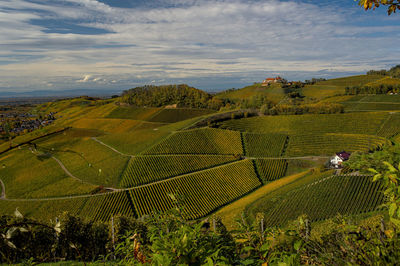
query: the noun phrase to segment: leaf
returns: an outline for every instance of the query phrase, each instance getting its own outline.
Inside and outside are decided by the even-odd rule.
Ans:
[[[77,249],[76,245],[72,243],[69,243],[69,246],[74,249]]]
[[[389,214],[392,218],[393,217],[397,208],[397,204],[395,203],[391,203],[389,207]]]
[[[23,216],[18,210],[18,209],[17,207],[14,213],[14,215],[18,218],[23,218]]]
[[[400,227],[400,220],[398,219],[396,219],[392,217],[390,217],[390,221],[397,227]]]
[[[19,228],[18,228],[20,232],[29,232],[29,230],[25,228],[21,227]]]
[[[18,228],[15,227],[13,227],[9,229],[6,234],[6,239],[11,239],[13,234],[16,230]]]
[[[11,242],[7,240],[5,240],[6,244],[10,247],[14,249],[17,249],[17,247]]]
[[[294,249],[297,251],[299,251],[301,247],[302,243],[302,240],[299,240],[295,242],[294,245]]]

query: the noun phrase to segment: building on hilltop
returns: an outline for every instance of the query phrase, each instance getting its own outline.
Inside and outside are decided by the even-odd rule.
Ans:
[[[263,79],[262,86],[268,86],[272,83],[284,83],[284,79],[279,76],[278,76],[274,78],[268,78],[264,80]]]
[[[340,152],[335,154],[337,155],[333,156],[330,160],[330,163],[333,168],[342,168],[342,164],[343,162],[348,160],[349,159],[351,154],[344,151]]]

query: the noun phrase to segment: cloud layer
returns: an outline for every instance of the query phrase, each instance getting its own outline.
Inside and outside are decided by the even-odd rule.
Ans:
[[[124,89],[150,82],[160,83],[185,82],[207,89],[226,88],[259,80],[268,74],[281,73],[292,79],[309,78],[313,75],[331,76],[343,72],[355,73],[374,68],[386,67],[398,63],[400,58],[398,42],[400,26],[398,17],[388,17],[377,14],[366,14],[356,7],[338,9],[338,6],[320,5],[311,1],[302,1],[184,0],[147,1],[153,4],[138,4],[127,7],[119,7],[95,0],[65,0],[61,1],[29,0],[2,0],[0,6],[0,90],[29,90],[49,87],[61,89],[76,88],[119,88]]]

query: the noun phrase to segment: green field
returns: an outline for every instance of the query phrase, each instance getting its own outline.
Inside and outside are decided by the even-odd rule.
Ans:
[[[131,159],[127,168],[126,169],[121,182],[121,187],[131,187],[145,184],[166,179],[172,177],[197,171],[217,166],[219,165],[237,160],[234,156],[227,156],[199,155],[201,156],[193,155],[173,155],[171,156],[145,156],[135,157]]]
[[[145,120],[149,119],[157,113],[160,112],[161,108],[140,108],[124,106],[125,107],[118,107],[111,111],[106,117],[109,118],[125,119],[140,120]]]
[[[388,115],[387,113],[377,112],[371,112],[369,113],[359,113],[316,115],[309,114],[307,115],[292,115],[270,116],[255,117],[233,120],[229,120],[221,123],[221,128],[224,128],[243,132],[266,133],[302,134],[313,133],[313,134],[332,133],[366,134],[374,135],[379,129],[381,124],[384,122]]]
[[[130,192],[139,215],[155,213],[169,210],[175,207],[175,203],[169,194],[174,194],[181,199],[180,205],[183,209],[182,213],[186,218],[191,219],[199,218],[208,214],[219,207],[232,201],[251,191],[261,185],[261,184],[254,170],[254,166],[250,160],[242,161],[195,173],[178,177],[179,178],[169,179],[163,182],[155,183],[132,189]]]
[[[236,155],[243,154],[240,132],[227,130],[206,128],[207,129],[197,129],[177,132],[157,145],[147,151],[146,154],[217,154]]]
[[[267,134],[247,133],[243,133],[244,148],[246,156],[255,157],[277,157],[281,156],[284,152],[285,145],[287,141],[287,136],[283,134]]]

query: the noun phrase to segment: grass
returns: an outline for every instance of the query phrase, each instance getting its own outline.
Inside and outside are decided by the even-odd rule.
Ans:
[[[222,208],[217,211],[214,215],[221,217],[223,223],[227,228],[229,230],[237,229],[237,226],[235,222],[236,219],[241,217],[241,214],[245,211],[246,207],[251,205],[260,198],[261,198],[278,189],[303,177],[309,173],[308,169],[307,171],[293,175],[288,176],[269,183],[259,188],[253,192]]]

